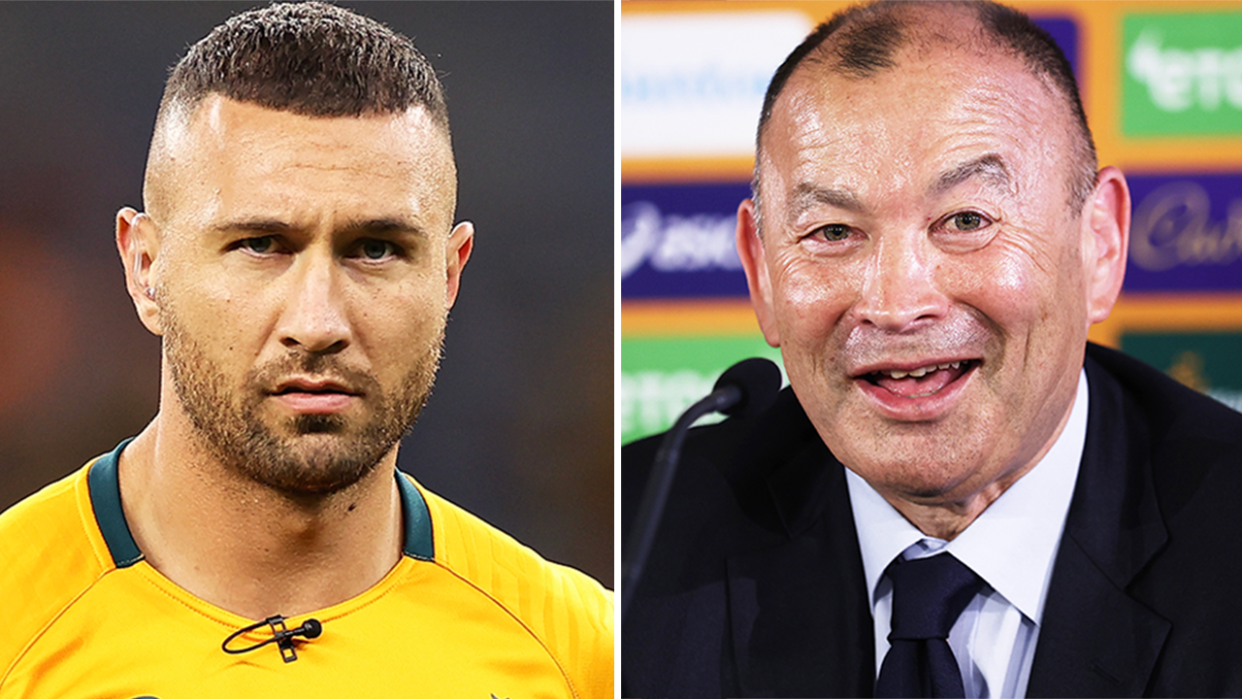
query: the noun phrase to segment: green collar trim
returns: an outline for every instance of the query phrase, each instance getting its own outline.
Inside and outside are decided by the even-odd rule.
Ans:
[[[143,560],[144,556],[134,540],[124,516],[119,488],[118,469],[119,455],[134,438],[124,440],[112,451],[98,458],[91,466],[88,475],[89,494],[96,521],[116,568],[126,568]],[[404,524],[403,554],[419,560],[434,561],[434,545],[431,519],[426,502],[409,477],[397,471],[397,482],[401,501]]]
[[[118,468],[119,454],[134,438],[130,438],[123,441],[112,451],[96,460],[90,469],[88,476],[89,492],[96,521],[114,562],[117,568],[125,568],[135,564],[144,558],[132,536],[124,516],[119,489]]]
[[[419,560],[434,561],[434,545],[432,525],[428,507],[421,493],[409,477],[397,470],[397,481],[401,499],[405,530],[403,548],[403,554]]]

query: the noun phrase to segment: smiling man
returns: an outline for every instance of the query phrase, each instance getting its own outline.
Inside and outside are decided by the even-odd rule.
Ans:
[[[144,189],[145,213],[124,207],[116,218],[116,239],[131,298],[145,327],[164,339],[160,412],[142,433],[0,516],[0,612],[0,697],[349,696],[612,696],[612,599],[598,583],[577,571],[552,564],[396,471],[398,442],[427,400],[438,364],[446,321],[474,242],[471,223],[454,223],[456,175],[444,97],[434,71],[410,41],[375,22],[328,4],[275,5],[235,16],[191,48],[170,75],[152,139]]]
[[[823,25],[789,56],[770,83],[759,125],[753,198],[738,208],[737,245],[765,340],[780,348],[791,386],[768,413],[694,431],[687,443],[673,502],[623,630],[626,693],[663,696],[1227,696],[1242,692],[1241,646],[1234,625],[1241,616],[1242,551],[1231,533],[1242,527],[1242,417],[1116,352],[1087,344],[1088,327],[1107,318],[1123,284],[1130,206],[1126,179],[1112,166],[1100,170],[1070,66],[1048,36],[1018,12],[995,4],[894,2],[851,8]],[[652,439],[627,448],[624,499],[631,512],[656,443]]]

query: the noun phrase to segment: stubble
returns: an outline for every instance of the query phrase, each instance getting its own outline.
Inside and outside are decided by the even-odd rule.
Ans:
[[[230,388],[227,376],[179,322],[173,309],[167,305],[162,309],[165,355],[178,397],[193,426],[198,442],[227,468],[262,486],[290,495],[331,494],[346,489],[364,478],[410,429],[429,398],[441,355],[444,335],[442,323],[428,349],[397,387],[386,393],[372,375],[349,367],[335,354],[317,354],[297,350],[248,371],[240,388]],[[363,396],[369,408],[361,420],[334,414],[308,414],[285,418],[273,425],[263,418],[262,404],[281,380],[293,375],[326,376],[342,382]]]

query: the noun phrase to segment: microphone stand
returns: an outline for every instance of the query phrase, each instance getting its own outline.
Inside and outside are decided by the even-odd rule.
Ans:
[[[669,496],[685,438],[692,424],[707,413],[720,412],[732,416],[756,415],[766,409],[775,401],[781,385],[781,371],[772,361],[760,358],[750,358],[737,363],[725,371],[716,382],[710,394],[687,409],[664,436],[654,458],[652,471],[648,478],[632,529],[626,540],[622,574],[622,619],[623,623],[655,539],[655,534]]]
[[[622,614],[624,619],[654,541],[657,528],[671,489],[684,440],[692,424],[705,415],[726,409],[739,402],[743,396],[741,389],[734,385],[727,385],[713,392],[687,409],[664,436],[653,460],[653,467],[635,517],[635,526],[628,536],[625,547],[629,554],[623,564],[622,583]]]

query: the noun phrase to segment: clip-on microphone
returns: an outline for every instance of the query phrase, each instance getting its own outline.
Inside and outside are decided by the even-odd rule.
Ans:
[[[309,640],[319,637],[322,633],[322,623],[316,619],[310,617],[300,626],[293,629],[287,629],[285,624],[286,618],[280,615],[275,615],[238,630],[225,639],[221,647],[228,654],[239,654],[252,651],[270,643],[275,642],[280,650],[282,658],[286,664],[297,660],[297,655],[293,643],[294,637],[300,635]],[[230,643],[245,633],[258,629],[266,624],[272,629],[273,636],[258,643],[241,648],[234,649],[229,647]]]

